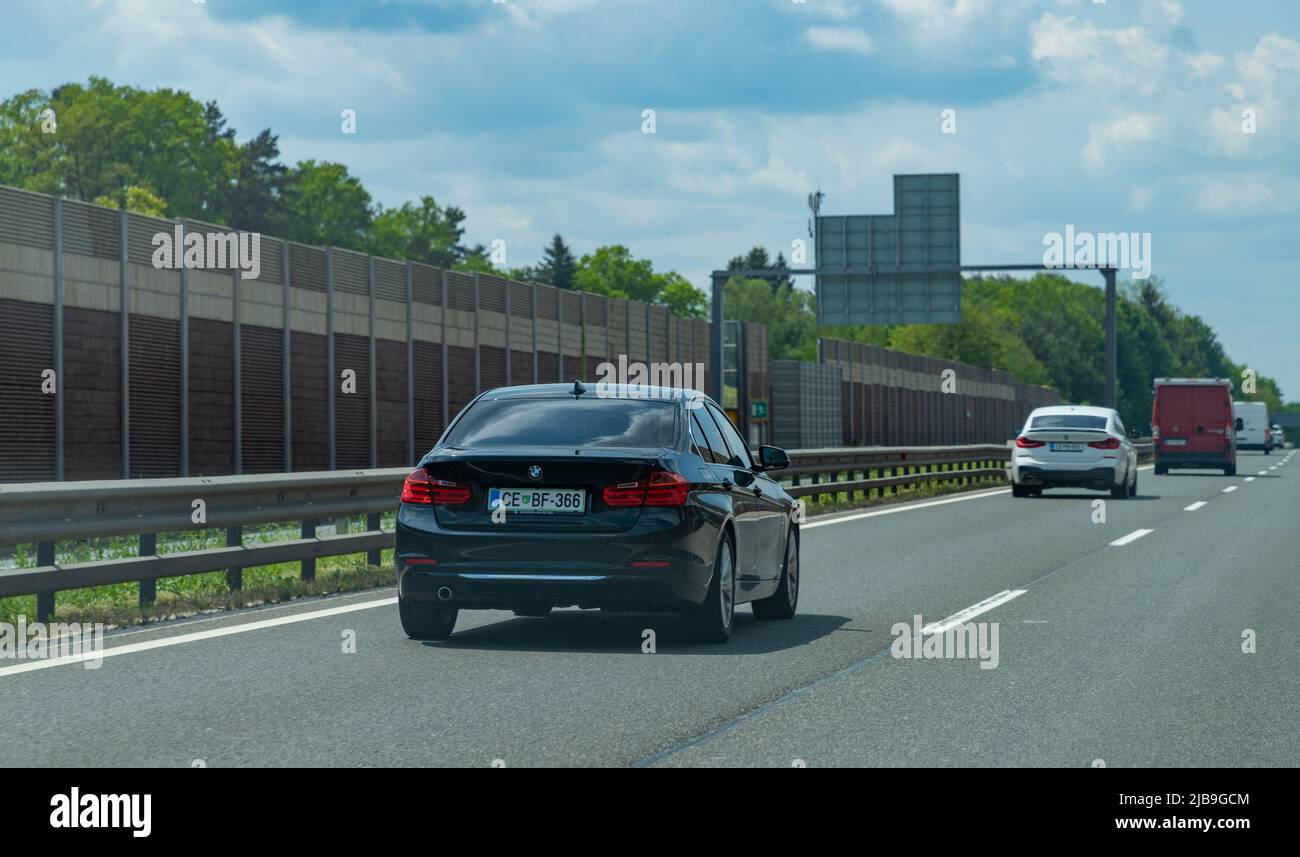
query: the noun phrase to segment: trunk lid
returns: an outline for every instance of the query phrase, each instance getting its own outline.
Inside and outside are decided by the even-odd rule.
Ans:
[[[618,532],[630,529],[639,519],[641,507],[609,507],[602,500],[603,487],[648,480],[653,469],[665,457],[667,450],[604,448],[581,449],[531,446],[495,447],[473,450],[444,449],[433,454],[425,463],[431,478],[470,486],[470,501],[462,506],[434,506],[439,525],[452,529],[507,531],[592,532]],[[508,505],[503,521],[494,522],[489,502],[495,488]],[[552,504],[573,502],[575,496],[581,496],[581,513]],[[548,511],[530,511],[526,503],[545,499]]]

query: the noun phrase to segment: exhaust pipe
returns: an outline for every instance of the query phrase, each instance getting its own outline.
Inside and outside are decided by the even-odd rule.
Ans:
[[[446,602],[451,601],[453,597],[453,592],[450,587],[442,586],[437,590],[436,595],[439,601]]]

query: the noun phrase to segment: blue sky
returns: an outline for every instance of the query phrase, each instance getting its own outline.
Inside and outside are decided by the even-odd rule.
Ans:
[[[705,287],[708,271],[757,243],[786,252],[805,232],[806,194],[820,183],[827,213],[889,213],[891,177],[896,172],[961,172],[965,262],[1037,261],[1045,233],[1065,230],[1151,232],[1153,265],[1178,305],[1209,320],[1235,359],[1278,378],[1291,398],[1300,398],[1296,284],[1300,223],[1300,5],[1291,0],[812,0],[211,0],[8,0],[0,40],[0,94],[103,75],[121,84],[182,87],[203,100],[217,99],[242,138],[268,126],[280,135],[285,158],[341,160],[388,206],[425,194],[466,209],[471,241],[506,240],[510,265],[533,263],[551,234],[560,231],[579,253],[616,241]],[[339,114],[345,107],[358,111],[358,134],[341,134]],[[957,133],[942,134],[940,112],[956,110]],[[645,109],[656,110],[656,134],[640,132]],[[1257,133],[1243,134],[1241,113],[1253,109]]]

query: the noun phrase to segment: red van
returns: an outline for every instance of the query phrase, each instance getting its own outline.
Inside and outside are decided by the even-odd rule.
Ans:
[[[1236,474],[1236,448],[1231,380],[1226,379],[1155,379],[1152,421],[1152,434],[1155,450],[1155,475],[1163,475],[1173,468],[1221,469],[1229,476]]]

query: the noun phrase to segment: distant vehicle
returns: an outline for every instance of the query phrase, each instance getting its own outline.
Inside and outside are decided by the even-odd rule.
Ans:
[[[1274,445],[1268,421],[1268,412],[1266,402],[1233,402],[1233,408],[1238,449],[1259,450],[1269,454]]]
[[[1275,424],[1270,427],[1270,435],[1272,442],[1274,448],[1285,448],[1286,443],[1284,433],[1280,425]]]
[[[754,455],[718,404],[697,391],[612,385],[601,393],[579,383],[500,388],[479,395],[454,419],[436,445],[405,480],[396,527],[399,619],[407,635],[419,639],[447,640],[461,609],[512,610],[519,616],[541,618],[557,607],[681,613],[694,639],[722,643],[731,635],[735,606],[749,602],[757,619],[790,619],[796,612],[800,580],[796,503],[772,474],[791,463],[785,451],[765,445]]]
[[[1235,419],[1231,397],[1232,383],[1227,379],[1166,379],[1155,379],[1151,434],[1155,449],[1155,475],[1164,475],[1171,469],[1186,468],[1221,469],[1227,475],[1236,475]]]
[[[1040,496],[1045,488],[1079,487],[1097,490],[1108,490],[1115,499],[1137,496],[1138,455],[1117,412],[1107,408],[1065,405],[1037,408],[1030,415],[1016,440],[1012,458],[1012,490],[1015,497]]]

